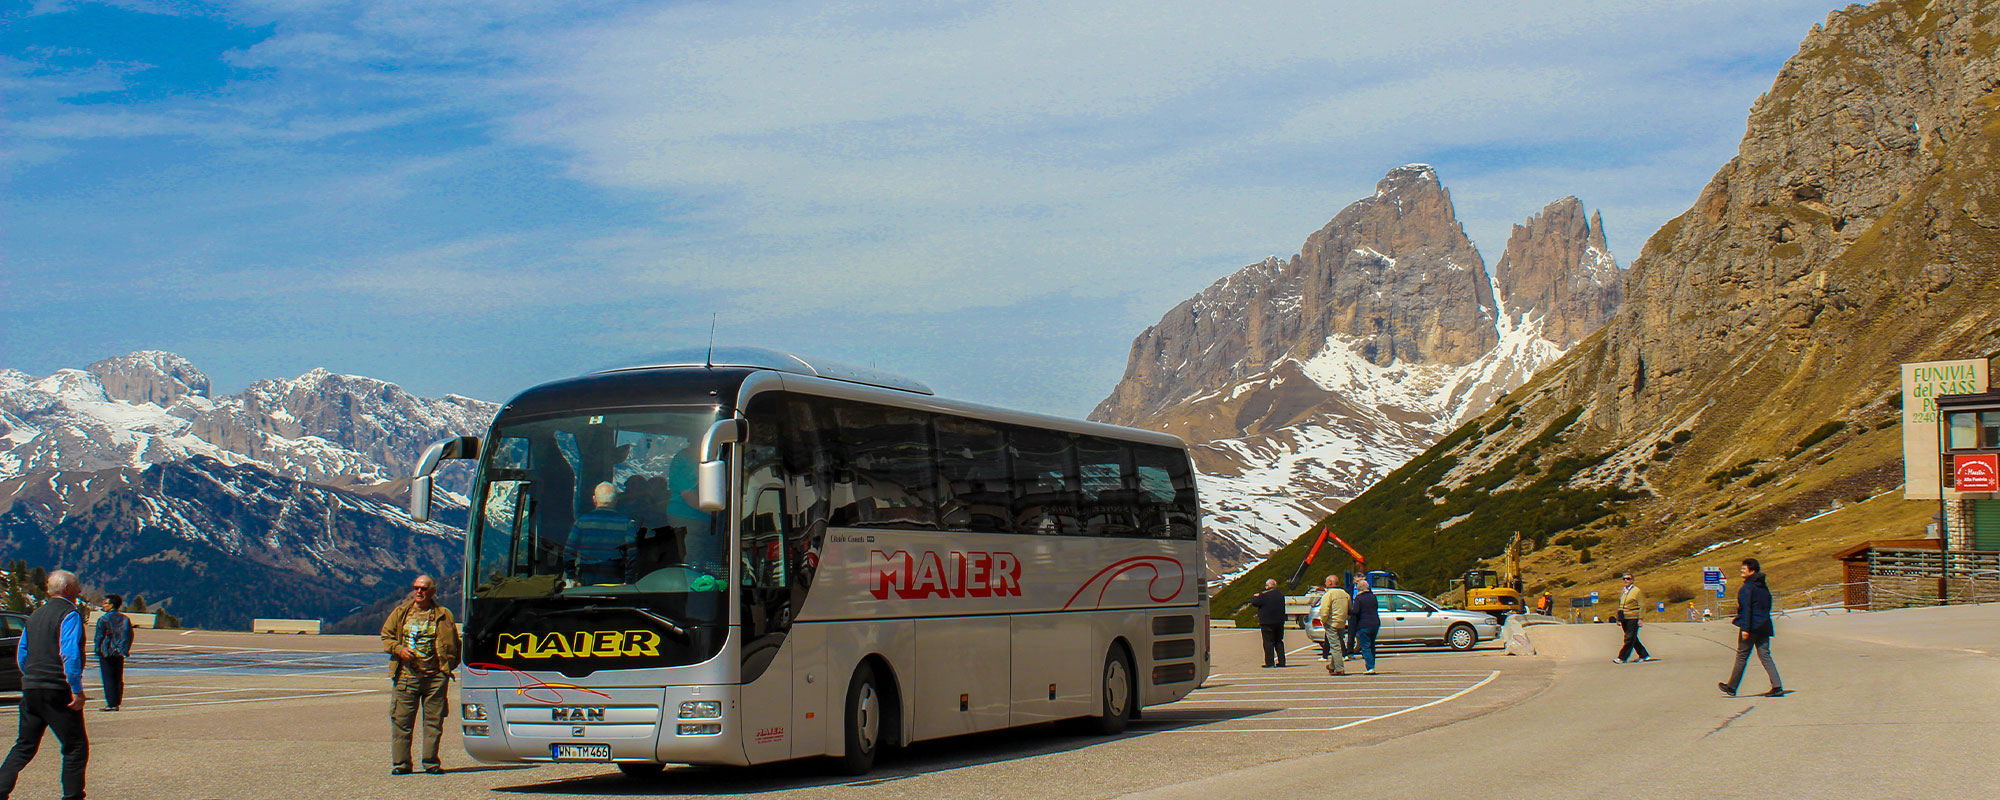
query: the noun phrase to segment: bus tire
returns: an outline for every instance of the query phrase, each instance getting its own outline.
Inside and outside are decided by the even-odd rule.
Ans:
[[[1114,643],[1107,653],[1102,672],[1101,701],[1100,714],[1087,719],[1087,731],[1099,735],[1114,735],[1124,732],[1133,716],[1137,705],[1137,692],[1131,660],[1123,645]]]
[[[883,729],[884,715],[884,696],[878,688],[874,671],[867,662],[857,666],[847,691],[843,727],[845,744],[843,754],[838,761],[839,772],[849,775],[863,775],[871,770],[885,733]]]
[[[651,762],[620,762],[617,766],[627,778],[641,780],[653,778],[663,773],[665,765],[661,763]]]

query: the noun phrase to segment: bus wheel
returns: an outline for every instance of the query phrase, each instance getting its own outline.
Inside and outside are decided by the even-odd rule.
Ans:
[[[621,762],[617,766],[626,777],[634,779],[648,779],[662,774],[665,765],[661,763],[643,762]]]
[[[1123,647],[1114,644],[1107,653],[1103,669],[1101,715],[1089,719],[1089,730],[1100,735],[1111,735],[1123,732],[1127,727],[1136,706],[1136,693],[1133,683],[1133,672]]]
[[[844,730],[845,742],[844,753],[839,762],[840,771],[849,775],[861,775],[870,771],[879,748],[882,733],[883,697],[876,687],[876,678],[870,665],[864,663],[858,666],[850,683],[846,697]]]

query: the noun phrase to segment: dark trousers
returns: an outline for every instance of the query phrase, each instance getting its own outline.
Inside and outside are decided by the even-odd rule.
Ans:
[[[34,757],[38,751],[45,729],[52,729],[61,746],[63,799],[80,800],[85,796],[85,772],[88,759],[88,744],[82,712],[69,708],[71,693],[66,690],[27,688],[22,691],[19,712],[19,731],[17,741],[0,767],[0,799],[11,795],[19,773]]]
[[[1637,618],[1621,618],[1620,622],[1624,631],[1624,643],[1618,657],[1621,660],[1628,660],[1635,652],[1640,659],[1649,658],[1648,652],[1638,638],[1640,622]]]
[[[1273,666],[1274,660],[1276,666],[1285,667],[1284,627],[1282,623],[1261,625],[1264,660],[1265,667]]]
[[[121,705],[124,687],[123,678],[124,658],[117,656],[99,656],[100,672],[106,706],[115,709]]]
[[[1740,637],[1738,643],[1736,657],[1728,684],[1732,691],[1738,687],[1752,649],[1756,650],[1773,689],[1782,688],[1781,680],[1770,650],[1770,637],[1753,633],[1746,637]]]

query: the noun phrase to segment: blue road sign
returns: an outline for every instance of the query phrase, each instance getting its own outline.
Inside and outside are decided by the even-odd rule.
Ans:
[[[1592,591],[1590,594],[1590,600],[1593,605],[1599,602],[1599,593],[1596,591]]]

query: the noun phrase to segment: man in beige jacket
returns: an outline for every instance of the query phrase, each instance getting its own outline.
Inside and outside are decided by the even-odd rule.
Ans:
[[[1624,644],[1614,663],[1628,663],[1635,650],[1639,661],[1653,661],[1648,652],[1638,638],[1641,614],[1646,600],[1644,592],[1635,583],[1632,575],[1628,572],[1622,575],[1623,583],[1617,613],[1617,617],[1624,630]]]
[[[1343,646],[1351,601],[1350,595],[1338,586],[1338,578],[1329,574],[1325,580],[1325,590],[1317,609],[1317,614],[1323,625],[1323,652],[1328,660],[1328,671],[1335,675],[1345,675],[1344,663],[1346,658]]]
[[[460,642],[452,612],[435,602],[436,582],[429,575],[421,575],[413,580],[410,598],[390,612],[380,633],[385,649],[392,657],[392,775],[404,775],[412,773],[412,736],[416,716],[421,707],[424,721],[423,767],[426,774],[443,774],[438,751],[448,704],[448,684],[460,658]]]

